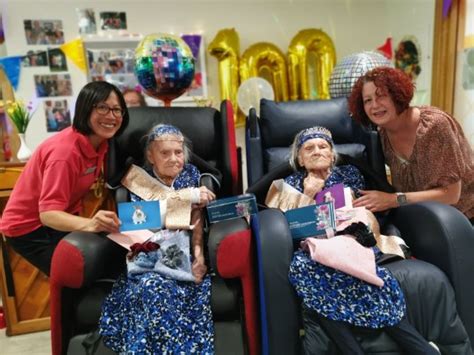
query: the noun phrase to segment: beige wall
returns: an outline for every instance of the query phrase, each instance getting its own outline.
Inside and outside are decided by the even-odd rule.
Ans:
[[[61,19],[63,23],[66,42],[78,37],[76,8],[94,8],[97,21],[99,11],[125,11],[127,15],[128,31],[145,35],[154,32],[201,33],[208,44],[220,29],[234,27],[240,35],[241,53],[250,45],[259,41],[270,41],[286,52],[292,37],[304,28],[319,28],[329,34],[335,45],[338,58],[365,50],[372,50],[384,43],[386,38],[391,36],[395,45],[405,35],[414,35],[421,45],[422,63],[422,72],[418,80],[418,101],[429,102],[434,4],[434,0],[260,0],[212,0],[136,1],[104,0],[86,1],[64,0],[3,0],[1,4],[6,36],[7,55],[22,55],[29,49],[42,48],[46,46],[27,46],[23,26],[23,19]],[[41,104],[27,132],[27,139],[32,149],[47,137],[44,113]],[[34,93],[33,74],[49,74],[49,68],[23,68],[17,96],[27,99]],[[217,70],[217,62],[214,57],[206,56],[209,95],[219,101]],[[70,61],[68,65],[73,83],[73,96],[77,94],[86,81],[86,77]],[[107,33],[105,37],[115,41],[117,35]],[[72,105],[75,99],[68,98]]]

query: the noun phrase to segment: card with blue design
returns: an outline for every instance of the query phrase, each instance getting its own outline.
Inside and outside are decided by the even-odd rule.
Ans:
[[[297,240],[315,236],[322,236],[326,234],[328,230],[335,230],[336,226],[336,219],[334,206],[333,202],[326,202],[320,204],[312,205],[286,211],[285,216],[288,222],[290,231],[293,238]]]
[[[152,229],[160,229],[162,224],[161,221],[159,201],[139,201],[137,202],[128,202],[118,203],[118,216],[122,223],[120,227],[120,232],[137,230]]]
[[[257,208],[256,199],[253,194],[242,194],[244,195],[235,196],[227,198],[220,199],[210,202],[207,207],[207,211],[209,222],[213,223],[224,220],[247,217],[258,212]]]

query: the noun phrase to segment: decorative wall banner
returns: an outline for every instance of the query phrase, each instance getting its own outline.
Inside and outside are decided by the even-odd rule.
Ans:
[[[12,56],[10,57],[6,57],[0,58],[0,66],[2,66],[14,90],[18,88],[19,79],[21,70],[21,66],[22,56]]]
[[[377,48],[377,50],[387,58],[387,59],[392,60],[393,56],[392,39],[391,37],[388,37],[383,45]]]
[[[204,58],[205,58],[205,54],[203,50],[203,43],[202,36],[193,34],[189,35],[184,34],[180,37],[187,43],[191,50],[193,54],[195,61],[195,72],[193,81],[190,87],[187,91],[183,96],[197,97],[200,96],[207,96],[207,92],[206,77]]]
[[[452,0],[443,0],[443,17],[447,17],[452,4]]]
[[[86,62],[84,54],[85,53],[82,39],[77,39],[66,43],[60,46],[61,51],[82,71],[86,73],[87,68],[86,66]]]
[[[3,26],[3,17],[1,13],[0,14],[0,44],[3,44],[5,40]]]

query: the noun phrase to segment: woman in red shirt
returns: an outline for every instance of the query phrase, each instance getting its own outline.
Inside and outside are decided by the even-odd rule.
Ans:
[[[120,222],[115,212],[100,210],[92,218],[79,217],[83,198],[101,174],[109,139],[121,133],[127,126],[129,117],[125,102],[119,89],[110,83],[98,81],[87,84],[80,92],[76,104],[73,126],[67,128],[40,144],[26,165],[15,186],[4,211],[0,225],[0,229],[13,249],[49,276],[51,260],[55,247],[63,237],[71,231],[104,232],[110,233],[117,232]]]

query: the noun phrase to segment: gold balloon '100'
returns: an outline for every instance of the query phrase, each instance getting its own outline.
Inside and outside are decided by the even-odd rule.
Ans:
[[[208,50],[211,55],[216,57],[218,61],[218,71],[221,100],[228,99],[231,101],[234,109],[234,122],[237,122],[237,92],[239,85],[239,67],[240,41],[238,33],[233,29],[224,29],[219,31],[208,47]]]
[[[329,82],[330,76],[336,61],[336,52],[332,41],[328,35],[321,30],[315,29],[307,29],[299,32],[292,40],[290,44],[288,57],[289,63],[289,75],[291,99],[294,100],[300,99],[307,100],[313,98],[330,99],[329,88]],[[310,91],[309,58],[312,53],[315,58],[315,77],[316,95],[312,96]]]
[[[322,99],[329,99],[329,79],[336,61],[336,54],[334,45],[330,37],[323,31],[319,29],[303,29],[294,36],[289,46],[287,59],[276,45],[266,42],[259,42],[251,45],[239,59],[240,45],[239,36],[235,29],[223,29],[218,32],[208,47],[208,52],[218,60],[219,79],[221,99],[230,99],[235,109],[237,107],[236,100],[239,83],[251,77],[260,76],[270,81],[275,93],[275,101],[297,100],[301,99],[305,100],[317,98]],[[314,76],[310,76],[310,68],[314,62]],[[314,93],[310,91],[314,86]]]
[[[266,78],[271,84],[274,90],[276,101],[288,101],[289,97],[288,90],[288,80],[286,58],[282,51],[274,44],[266,42],[260,42],[252,45],[243,53],[240,59],[240,80],[243,82],[251,77],[266,76],[261,72],[265,70],[270,73],[270,81]]]

